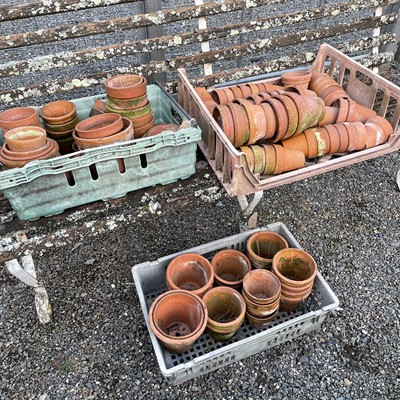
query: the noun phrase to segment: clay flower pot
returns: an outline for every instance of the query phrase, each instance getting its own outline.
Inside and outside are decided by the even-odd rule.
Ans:
[[[59,125],[68,123],[76,118],[76,108],[75,104],[69,101],[62,100],[58,101],[54,101],[47,104],[41,108],[40,113],[44,121],[48,124],[55,125]]]
[[[366,133],[367,135],[366,144],[366,148],[370,148],[386,142],[386,136],[384,130],[379,125],[369,121],[368,120],[365,124]]]
[[[278,122],[276,114],[270,103],[265,102],[259,103],[263,110],[265,115],[266,127],[265,139],[271,139],[277,133],[277,129],[279,121]]]
[[[288,244],[286,240],[281,236],[273,232],[267,231],[259,231],[250,236],[246,244],[246,249],[247,255],[250,260],[252,265],[254,268],[271,269],[272,264],[272,260],[275,254],[282,249],[288,248]]]
[[[140,117],[137,117],[131,120],[132,122],[133,128],[135,129],[148,125],[154,118],[152,111],[150,109],[149,113],[146,114]]]
[[[248,103],[244,102],[243,105],[246,111],[249,123],[249,137],[248,144],[253,144],[264,138],[266,134],[266,130],[267,126],[265,115],[263,108],[258,105],[252,105]]]
[[[349,144],[349,139],[347,130],[344,124],[336,124],[334,125],[333,125],[337,130],[339,134],[340,140],[340,145],[338,151],[338,153],[341,153],[346,152]]]
[[[92,148],[119,142],[124,142],[132,139],[133,135],[133,131],[132,122],[126,118],[122,118],[123,122],[123,129],[117,133],[106,137],[93,138],[89,139],[79,137],[76,133],[76,131],[73,132],[73,137],[79,148],[82,149]]]
[[[281,76],[282,81],[285,87],[286,86],[292,86],[294,85],[307,89],[312,75],[310,71],[290,71],[292,72],[283,73]]]
[[[288,138],[288,139],[282,141],[282,146],[286,149],[293,149],[301,151],[306,156],[304,157],[308,158],[308,145],[306,137],[304,133],[302,133],[302,134]]]
[[[320,121],[318,125],[321,126],[329,125],[330,124],[335,124],[337,121],[338,116],[339,112],[339,108],[337,107],[332,107],[326,106],[325,108],[326,112],[324,118]]]
[[[250,135],[250,126],[246,111],[242,105],[237,104],[233,103],[229,103],[228,106],[231,112],[233,118],[234,126],[234,146],[237,148],[248,142]]]
[[[194,89],[199,96],[202,101],[204,102],[209,101],[209,102],[214,101],[210,93],[203,87],[196,87]]]
[[[19,127],[30,126],[41,126],[40,124],[39,117],[37,112],[34,108],[30,107],[17,107],[5,111],[0,114],[0,128],[5,132],[11,129]]]
[[[376,116],[376,112],[373,110],[361,105],[354,101],[350,99],[347,100],[348,104],[348,113],[346,118],[346,122],[365,122],[372,117]]]
[[[241,295],[233,288],[223,286],[219,286],[211,289],[203,296],[203,300],[206,306],[208,314],[207,328],[211,337],[217,341],[225,341],[231,338],[244,322],[246,309],[246,305]]]
[[[213,117],[217,123],[221,128],[227,137],[230,142],[235,146],[235,133],[234,122],[232,114],[230,107],[225,105],[221,105],[214,108],[213,113]]]
[[[5,151],[7,148],[7,144],[3,145],[0,151],[0,162],[2,165],[4,170],[15,168],[19,168],[24,166],[31,161],[37,160],[41,160],[50,159],[59,156],[59,147],[57,143],[51,139],[47,139],[48,144],[32,152],[29,151],[25,152],[12,152],[12,153]]]
[[[111,97],[107,97],[107,102],[106,104],[111,108],[118,110],[134,110],[142,107],[146,105],[148,101],[147,95],[145,93],[144,95],[137,98],[129,99],[115,99]]]
[[[75,128],[76,134],[81,138],[87,139],[100,138],[109,136],[113,135],[122,130],[123,126],[122,116],[118,114],[108,113],[103,114],[97,115],[86,119],[77,124]]]
[[[155,124],[154,115],[152,119],[147,125],[145,125],[139,128],[134,128],[134,137],[135,139],[140,138],[145,136],[152,127],[154,127]]]
[[[294,249],[284,249],[275,254],[272,266],[273,272],[278,278],[281,283],[281,298],[280,309],[287,312],[293,311],[298,306],[300,302],[307,298],[311,291],[317,271],[317,265],[313,257],[304,251],[299,249]]]
[[[273,175],[298,169],[304,167],[305,163],[305,156],[302,151],[288,148],[284,148],[283,146],[273,144],[276,152],[276,166]]]
[[[260,174],[260,175],[264,172],[266,163],[265,154],[263,147],[256,145],[249,146],[253,152],[254,156],[254,173],[256,174]]]
[[[245,155],[248,166],[249,169],[251,173],[254,173],[255,167],[255,162],[254,153],[250,146],[241,146],[240,149]]]
[[[329,135],[325,127],[320,127],[320,128],[312,130],[315,136],[317,143],[318,150],[317,155],[317,157],[319,157],[330,153],[330,140]]]
[[[225,91],[224,89],[220,88],[219,89],[215,89],[210,92],[210,94],[212,98],[216,103],[220,105],[224,105],[233,101],[234,100],[234,96],[232,92],[230,91]]]
[[[348,134],[348,140],[349,140],[348,144],[347,151],[354,151],[357,149],[358,141],[357,135],[358,136],[356,128],[354,124],[352,123],[346,122],[342,124],[346,127]]]
[[[317,129],[315,128],[311,129],[304,130],[304,134],[306,138],[308,147],[308,155],[306,155],[306,158],[313,158],[317,157],[318,153],[318,144],[314,131]]]
[[[260,330],[266,328],[277,316],[279,312],[278,308],[274,313],[266,317],[261,317],[261,318],[253,316],[248,312],[246,312],[246,316],[249,322],[253,329],[255,329]]]
[[[355,128],[357,133],[356,138],[357,136],[357,142],[355,151],[356,150],[361,150],[365,149],[367,140],[367,134],[366,129],[363,123],[359,122],[353,122],[353,124]]]
[[[193,253],[187,253],[176,257],[170,262],[166,270],[166,280],[167,286],[170,290],[179,289],[188,290],[201,297],[213,286],[214,278],[214,271],[210,262],[203,256]]]
[[[271,175],[274,173],[276,166],[276,152],[274,146],[270,145],[262,145],[265,155],[265,168],[262,174],[265,175]]]
[[[385,118],[377,115],[372,117],[367,120],[367,123],[371,123],[377,125],[381,127],[385,134],[386,141],[388,140],[390,136],[393,132],[393,127],[389,121]]]
[[[325,125],[324,128],[329,136],[330,147],[329,151],[332,155],[333,154],[338,152],[340,147],[340,136],[338,131],[334,125]]]
[[[105,80],[105,88],[107,96],[116,99],[124,100],[129,99],[136,99],[146,95],[147,89],[147,84],[145,79],[143,76],[129,74],[113,76]]]
[[[243,98],[243,94],[241,89],[237,86],[232,86],[228,88],[232,91],[232,92],[234,96],[234,100],[235,99]]]
[[[142,107],[134,109],[128,110],[117,109],[110,107],[107,103],[107,108],[108,112],[113,113],[119,114],[123,117],[130,119],[134,119],[142,117],[150,113],[151,111],[151,105],[150,103],[147,99],[146,102]]]
[[[211,261],[211,265],[213,266],[215,277],[215,282],[222,286],[227,286],[236,289],[240,289],[244,278],[251,270],[251,263],[247,256],[238,250],[230,249],[224,249],[215,254]]]
[[[195,341],[199,338],[206,328],[208,315],[206,307],[203,301],[196,295],[190,292],[182,290],[174,290],[159,295],[152,303],[148,315],[150,327],[155,335],[168,350],[173,353],[182,353],[189,350]]]
[[[155,136],[164,132],[167,131],[177,132],[179,129],[180,128],[179,125],[173,124],[159,124],[149,129],[149,130],[146,135],[148,137],[150,137]]]
[[[68,132],[72,132],[72,131],[78,123],[79,121],[77,115],[74,119],[64,124],[52,125],[53,124],[44,123],[44,127],[47,132],[50,132],[55,134]]]
[[[288,115],[285,107],[282,102],[274,98],[269,98],[271,99],[265,100],[272,108],[276,117],[276,126],[275,133],[272,138],[267,135],[269,141],[274,142],[274,143],[283,139],[286,134],[288,130],[288,126],[289,122]]]
[[[4,134],[4,138],[10,150],[17,152],[22,152],[26,151],[35,150],[44,146],[46,142],[46,133],[44,129],[36,126],[29,126],[25,127],[20,127],[12,129],[8,131]]]
[[[242,94],[242,98],[247,98],[250,94],[251,96],[252,92],[249,86],[245,85],[246,84],[237,85],[237,87],[241,90]]]
[[[298,126],[299,120],[298,110],[295,103],[291,97],[284,95],[281,94],[272,96],[282,102],[286,110],[288,118],[288,126],[286,131],[282,139],[285,139],[293,135],[296,131]]]

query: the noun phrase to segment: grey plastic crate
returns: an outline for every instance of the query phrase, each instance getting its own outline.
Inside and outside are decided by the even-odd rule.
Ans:
[[[245,245],[248,238],[255,232],[265,229],[275,232],[286,238],[290,247],[301,248],[299,244],[283,223],[274,223],[265,228],[252,230],[232,236],[161,258],[156,261],[139,264],[132,268],[132,273],[143,313],[161,372],[168,382],[177,384],[214,370],[292,339],[319,328],[322,323],[331,312],[338,307],[339,301],[319,272],[316,277],[313,290],[309,298],[303,302],[297,311],[289,313],[279,312],[276,320],[271,322],[269,327],[263,330],[253,329],[247,320],[229,342],[221,343],[215,342],[206,331],[188,351],[182,354],[172,354],[162,346],[150,329],[148,318],[148,311],[153,300],[161,293],[167,290],[165,280],[165,270],[168,264],[173,258],[182,253],[193,252],[211,258],[214,253],[222,249],[229,248],[245,251]]]
[[[173,132],[169,131],[152,137],[137,139],[86,150],[48,160],[34,161],[23,167],[0,172],[0,188],[21,220],[31,220],[60,213],[69,208],[94,201],[120,197],[131,191],[157,184],[167,184],[178,179],[185,179],[195,172],[197,142],[202,135],[194,120],[192,126]],[[176,102],[157,85],[148,85],[148,95],[156,123],[179,123],[190,118],[177,102]],[[77,105],[77,112],[80,119],[87,118],[96,98],[105,98],[105,94],[71,101]]]

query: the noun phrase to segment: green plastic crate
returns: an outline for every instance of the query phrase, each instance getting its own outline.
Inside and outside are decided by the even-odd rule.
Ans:
[[[62,213],[65,209],[99,200],[106,200],[123,196],[131,191],[158,184],[166,184],[189,177],[195,172],[196,152],[197,143],[200,139],[202,133],[192,119],[192,126],[175,132],[168,131],[153,137],[136,139],[123,143],[118,143],[82,151],[48,160],[32,161],[24,167],[0,172],[0,188],[21,220],[33,220],[43,216],[48,216]],[[165,92],[158,85],[148,85],[148,94],[156,124],[165,123],[178,123],[191,117]],[[105,95],[96,96],[73,100],[76,105],[79,119],[87,118],[96,98],[105,98]]]

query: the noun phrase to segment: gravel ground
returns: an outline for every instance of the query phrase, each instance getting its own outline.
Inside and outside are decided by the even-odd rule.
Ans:
[[[48,289],[54,313],[52,323],[42,326],[35,316],[33,292],[6,272],[5,268],[0,269],[0,399],[171,399],[216,399],[258,398],[288,399],[397,399],[400,392],[399,374],[399,327],[398,276],[400,241],[399,224],[400,194],[395,181],[400,159],[399,152],[268,191],[258,207],[259,227],[278,220],[285,223],[305,249],[315,257],[321,272],[340,300],[340,309],[328,318],[319,330],[174,387],[168,385],[159,370],[133,284],[131,266],[239,232],[237,200],[227,197],[205,163],[200,160],[195,178],[166,187],[157,187],[133,193],[122,199],[71,210],[60,216],[21,224],[9,215],[3,219],[1,243],[17,257],[28,250],[32,253],[40,278]]]

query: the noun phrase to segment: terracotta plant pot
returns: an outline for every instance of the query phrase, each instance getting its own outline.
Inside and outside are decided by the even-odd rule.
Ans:
[[[234,122],[231,110],[227,105],[221,105],[213,108],[213,117],[217,123],[221,128],[230,142],[235,146],[235,133]]]
[[[212,98],[216,103],[220,105],[224,105],[232,101],[234,98],[232,93],[228,99],[226,92],[222,89],[215,89],[211,91],[210,94]]]
[[[272,265],[272,260],[275,254],[282,249],[288,248],[288,244],[286,240],[281,236],[273,232],[267,231],[259,231],[250,236],[246,244],[246,249],[247,255],[250,260],[252,265],[254,268],[271,269]]]
[[[135,129],[148,125],[154,118],[152,111],[150,109],[149,113],[146,114],[140,117],[137,117],[131,120],[132,122],[133,128]]]
[[[278,122],[276,114],[270,103],[265,102],[261,102],[260,105],[264,111],[266,124],[266,130],[265,139],[271,139],[277,132],[278,125],[279,121]]]
[[[214,101],[211,95],[205,88],[201,87],[200,87],[193,88],[199,96],[202,101],[205,102],[209,102]]]
[[[20,160],[24,161],[27,160],[29,161],[35,159],[38,155],[39,157],[43,154],[47,154],[54,146],[54,141],[46,139],[45,145],[41,147],[34,150],[30,150],[22,152],[18,151],[12,151],[8,146],[6,142],[1,149],[3,156],[10,160]]]
[[[339,153],[341,153],[346,152],[349,144],[349,139],[347,130],[344,124],[336,124],[334,125],[333,125],[337,130],[339,134],[340,140],[340,146],[338,152]]]
[[[278,278],[283,286],[281,290],[281,298],[280,309],[287,312],[293,311],[310,293],[309,289],[313,286],[315,277],[317,273],[317,265],[314,259],[309,254],[302,250],[298,249],[283,249],[274,255],[272,267],[274,273]],[[292,292],[290,288],[294,288],[296,291]],[[298,290],[298,289],[300,289],[300,295]],[[300,288],[304,290],[302,292]]]
[[[371,123],[377,125],[381,127],[385,134],[385,141],[387,141],[394,130],[390,122],[385,118],[377,115],[372,117],[367,120],[368,123]]]
[[[233,93],[235,99],[243,98],[243,94],[241,90],[238,86],[231,86],[233,87],[229,87],[229,88]]]
[[[279,312],[279,308],[276,312],[267,317],[261,318],[256,317],[247,312],[246,311],[246,316],[249,322],[253,329],[261,330],[269,326],[272,321],[275,320]]]
[[[40,124],[39,117],[37,112],[34,108],[30,107],[17,107],[5,111],[0,114],[0,128],[5,132],[11,129],[19,127],[30,126],[41,126]]]
[[[132,122],[126,118],[122,118],[123,122],[123,129],[117,133],[106,137],[88,139],[79,137],[74,130],[73,137],[75,141],[80,149],[84,149],[97,147],[114,143],[124,142],[132,139],[133,135],[133,131]]]
[[[355,125],[352,123],[346,122],[342,124],[347,128],[349,142],[348,144],[347,151],[355,151],[357,148],[358,143],[357,132]]]
[[[329,140],[330,146],[329,152],[332,154],[338,152],[340,147],[340,136],[338,131],[334,125],[325,125],[324,128],[329,136]]]
[[[336,123],[342,123],[346,121],[348,113],[349,107],[349,102],[345,99],[339,99],[338,104],[339,110],[338,115],[336,121]]]
[[[251,263],[247,256],[238,250],[230,249],[224,249],[215,254],[211,261],[211,265],[213,266],[215,277],[215,282],[222,286],[227,286],[236,289],[240,289],[244,278],[251,270]]]
[[[274,143],[283,139],[286,134],[288,130],[288,126],[289,122],[288,115],[285,107],[282,102],[274,98],[269,98],[271,99],[265,100],[272,108],[276,116],[276,126],[275,133],[273,137],[269,138],[270,141]]]
[[[317,158],[322,156],[330,153],[330,140],[329,135],[325,127],[320,127],[320,128],[312,130],[315,136],[317,143],[318,150],[317,154]]]
[[[308,145],[306,137],[304,133],[302,133],[302,134],[288,138],[288,139],[282,141],[282,146],[286,149],[293,149],[301,151],[306,156],[304,157],[308,158]]]
[[[35,150],[42,147],[46,144],[46,133],[44,129],[36,126],[28,126],[26,127],[21,127],[12,129],[8,131],[4,134],[4,138],[10,150],[17,152],[21,152]]]
[[[135,139],[140,138],[145,136],[152,127],[154,127],[155,121],[153,116],[153,119],[148,124],[143,126],[139,128],[134,128],[134,137]]]
[[[228,103],[228,106],[231,112],[233,118],[234,126],[234,146],[237,148],[248,142],[250,135],[250,126],[246,111],[243,106],[233,103]]]
[[[44,146],[37,152],[35,151],[33,156],[31,152],[15,152],[19,156],[6,155],[4,151],[7,145],[3,145],[0,151],[0,162],[3,166],[4,170],[15,168],[19,168],[24,166],[28,163],[35,160],[41,160],[50,159],[59,156],[59,147],[57,143],[51,139],[47,139],[47,141],[50,141],[50,145]]]
[[[332,107],[326,106],[325,108],[326,112],[324,118],[320,121],[318,125],[321,126],[329,125],[330,124],[335,124],[337,121],[338,116],[339,112],[339,108],[337,107]]]
[[[246,305],[241,295],[233,288],[223,286],[219,286],[211,289],[203,296],[203,300],[206,306],[208,314],[207,328],[211,337],[217,341],[225,341],[231,338],[243,323],[245,317]]]
[[[246,84],[237,85],[237,87],[241,90],[242,94],[242,98],[247,98],[250,94],[251,96],[252,92],[249,86],[245,85]]]
[[[123,123],[121,115],[117,114],[109,113],[105,113],[103,114],[97,115],[86,119],[77,124],[75,128],[76,134],[81,138],[87,139],[100,138],[109,136],[113,135],[117,133],[123,129]]]
[[[276,166],[273,175],[298,169],[304,167],[305,163],[305,156],[302,151],[288,148],[284,148],[283,146],[277,145],[273,145],[275,149],[276,153]]]
[[[363,106],[354,101],[350,99],[347,100],[348,104],[348,113],[346,119],[347,122],[365,122],[370,118],[376,116],[376,112],[373,110]]]
[[[288,118],[288,126],[286,131],[282,139],[285,139],[293,135],[296,131],[298,127],[299,119],[298,110],[296,105],[292,98],[286,95],[279,94],[272,96],[282,102],[286,110]]]
[[[147,84],[145,78],[142,76],[136,75],[127,74],[123,75],[112,76],[105,81],[105,88],[107,96],[116,99],[135,99],[145,95],[147,91]]]
[[[266,121],[265,114],[262,107],[258,105],[252,105],[244,101],[243,106],[246,111],[247,116],[249,123],[249,137],[248,144],[254,144],[265,137],[267,124]]]
[[[276,152],[274,146],[270,145],[262,145],[265,155],[265,168],[263,172],[263,175],[271,175],[274,173],[276,166]]]
[[[75,104],[69,101],[62,100],[58,101],[54,101],[47,104],[41,108],[40,113],[44,121],[48,124],[55,125],[59,125],[68,123],[76,118],[76,108]]]
[[[265,269],[257,269],[248,273],[245,277],[243,284],[243,291],[245,296],[252,302],[256,304],[265,305],[269,305],[275,302],[280,296],[281,285],[278,278],[273,274],[269,271]]]
[[[114,109],[119,110],[126,110],[124,111],[139,109],[137,108],[141,108],[144,106],[148,103],[148,99],[146,94],[144,94],[144,95],[137,98],[129,99],[115,99],[111,97],[107,97],[107,106]]]
[[[149,130],[146,135],[148,137],[155,136],[164,132],[167,131],[177,132],[179,129],[180,128],[179,125],[173,124],[159,124],[149,129]]]
[[[256,145],[249,146],[253,152],[254,156],[254,173],[256,174],[260,174],[260,175],[264,172],[266,163],[265,154],[263,147]]]
[[[254,302],[246,296],[244,291],[242,294],[246,304],[246,309],[248,313],[255,317],[260,318],[268,318],[273,314],[279,309],[280,299],[280,294],[271,302],[266,304],[262,304],[257,302]],[[269,272],[271,271],[261,270],[264,271]]]
[[[250,170],[250,172],[254,173],[255,167],[255,162],[254,153],[251,148],[250,146],[241,146],[240,149],[245,155],[249,170]]]
[[[210,262],[203,256],[193,253],[187,253],[176,257],[170,262],[166,270],[166,280],[167,286],[170,290],[179,289],[188,290],[201,297],[213,286],[214,280],[214,271]]]
[[[79,121],[77,115],[74,119],[64,124],[54,125],[46,123],[44,123],[44,127],[47,132],[51,132],[56,134],[59,133],[69,132],[73,130],[78,123]]]
[[[308,129],[304,131],[304,134],[306,138],[308,147],[308,153],[307,158],[313,158],[317,157],[318,153],[318,143],[315,135],[314,132],[317,128],[311,128],[313,129]]]
[[[367,138],[367,134],[366,129],[363,123],[359,122],[353,122],[354,127],[356,128],[357,136],[357,142],[355,151],[356,150],[361,150],[365,149],[366,145]]]
[[[286,86],[292,86],[294,85],[307,89],[310,81],[311,79],[311,72],[307,71],[290,71],[292,72],[283,73],[281,76],[282,81],[285,87]]]
[[[108,112],[113,113],[119,114],[123,117],[130,119],[134,119],[142,117],[150,113],[151,111],[151,105],[149,101],[147,100],[146,104],[139,108],[130,110],[115,109],[107,105],[107,108]]]
[[[168,350],[173,353],[182,353],[189,350],[197,339],[200,337],[206,328],[208,315],[206,307],[203,301],[196,295],[190,292],[182,290],[173,290],[160,295],[152,302],[149,312],[149,323],[152,330],[155,335]]]

